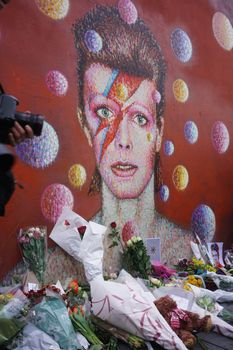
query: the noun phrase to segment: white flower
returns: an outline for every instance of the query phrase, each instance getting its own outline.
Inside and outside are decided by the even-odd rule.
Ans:
[[[131,239],[132,242],[135,243],[137,242],[137,236],[133,236]]]
[[[151,277],[150,278],[150,282],[157,287],[159,287],[163,284],[162,283],[159,279]]]
[[[110,273],[109,277],[111,278],[109,279],[113,279],[113,280],[117,278],[117,274],[115,273]]]
[[[130,238],[127,242],[127,246],[129,247],[133,245],[133,243],[131,239]]]
[[[33,234],[30,230],[28,233],[28,237],[31,237],[29,238],[33,237]]]

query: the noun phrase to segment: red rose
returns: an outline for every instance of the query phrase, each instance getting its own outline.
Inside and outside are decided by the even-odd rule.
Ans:
[[[78,232],[81,234],[79,235],[84,235],[85,232],[87,227],[85,226],[80,226],[79,228],[78,226]]]
[[[111,222],[111,224],[110,225],[112,229],[113,227],[113,229],[117,227],[117,226],[116,222]]]

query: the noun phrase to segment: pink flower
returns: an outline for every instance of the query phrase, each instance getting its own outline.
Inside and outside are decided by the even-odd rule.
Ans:
[[[169,278],[171,276],[176,274],[176,271],[172,269],[171,269],[157,261],[153,261],[152,263],[152,267],[155,276],[165,278]]]
[[[134,236],[139,236],[139,230],[137,225],[132,221],[127,221],[129,222],[126,222],[122,230],[122,239],[125,244]]]
[[[22,236],[18,238],[20,244],[21,243],[29,243],[29,238],[24,236]]]
[[[33,236],[35,239],[40,239],[41,236],[40,231],[34,231]]]

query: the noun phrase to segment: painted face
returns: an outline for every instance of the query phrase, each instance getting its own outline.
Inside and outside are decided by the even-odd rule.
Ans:
[[[92,138],[96,159],[100,173],[104,181],[113,194],[118,198],[125,199],[137,198],[145,188],[151,178],[154,168],[154,160],[155,150],[159,151],[162,131],[160,133],[156,127],[156,107],[155,98],[156,88],[154,83],[149,80],[128,75],[101,64],[92,64],[85,73],[84,80],[84,95],[85,113]]]

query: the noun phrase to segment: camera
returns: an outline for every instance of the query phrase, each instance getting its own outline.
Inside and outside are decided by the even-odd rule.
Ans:
[[[15,120],[24,128],[27,124],[31,127],[35,136],[40,136],[42,131],[44,119],[43,115],[29,113],[25,112],[25,113],[16,111],[16,107],[20,102],[13,96],[6,94],[5,93],[1,85],[0,86],[0,143],[8,144],[9,142],[8,134],[10,133],[11,129],[14,125]]]

